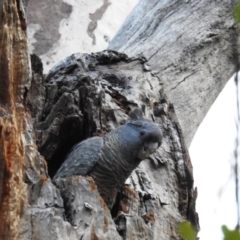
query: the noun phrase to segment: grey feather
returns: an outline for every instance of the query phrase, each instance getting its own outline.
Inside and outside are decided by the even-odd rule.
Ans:
[[[88,174],[96,163],[99,158],[100,151],[103,146],[103,138],[99,137],[92,137],[75,145],[60,168],[55,175],[54,178],[55,179],[59,177],[66,177],[72,175],[82,175],[84,176]]]
[[[88,175],[93,178],[98,188],[99,192],[107,204],[109,208],[111,208],[115,200],[116,195],[121,186],[122,186],[133,170],[138,166],[141,161],[145,159],[151,154],[160,146],[162,139],[161,133],[156,123],[143,119],[135,119],[137,120],[132,120],[108,133],[103,137],[96,137],[90,138],[76,145],[72,150],[54,177],[54,179],[61,177],[65,177],[73,175]]]

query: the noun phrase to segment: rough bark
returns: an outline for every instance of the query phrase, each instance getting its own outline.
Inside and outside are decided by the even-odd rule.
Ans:
[[[24,7],[21,1],[12,0],[8,1],[4,0],[0,2],[0,50],[1,54],[0,59],[0,87],[1,91],[0,98],[0,208],[1,214],[0,239],[17,239],[18,231],[20,223],[20,216],[23,210],[24,203],[26,202],[27,192],[23,180],[26,154],[25,156],[26,147],[23,142],[24,138],[24,132],[26,129],[26,121],[25,123],[26,114],[24,110],[23,101],[26,89],[29,88],[30,72],[29,61],[29,57],[27,49],[26,26]]]
[[[158,79],[152,76],[144,64],[145,58],[129,59],[126,55],[113,52],[108,52],[91,55],[79,55],[73,56],[60,64],[44,79],[41,72],[42,68],[41,63],[36,56],[32,56],[32,79],[31,86],[28,92],[29,69],[25,30],[24,25],[25,19],[16,17],[17,13],[24,17],[24,11],[21,7],[21,2],[12,2],[8,7],[6,1],[3,9],[14,7],[12,11],[2,13],[5,21],[1,21],[2,53],[1,64],[4,93],[1,97],[2,117],[2,123],[1,152],[2,156],[1,167],[2,171],[1,186],[4,190],[1,195],[2,211],[1,239],[65,239],[69,237],[73,239],[121,239],[120,235],[125,239],[136,239],[140,237],[156,239],[165,235],[166,227],[168,228],[167,235],[178,239],[177,225],[181,220],[187,218],[188,208],[188,203],[191,197],[192,178],[188,182],[186,173],[190,173],[186,164],[184,147],[177,133],[177,125],[168,113],[174,111],[168,105],[167,100],[159,95],[161,89]],[[160,124],[164,135],[167,139],[161,151],[168,153],[172,163],[164,168],[178,166],[179,172],[174,173],[170,184],[167,176],[156,174],[163,177],[171,189],[175,189],[177,183],[181,180],[182,184],[179,192],[172,190],[170,195],[165,197],[167,190],[156,183],[162,179],[153,179],[145,173],[149,164],[138,169],[120,195],[111,215],[98,193],[92,180],[79,177],[62,180],[55,187],[48,176],[45,162],[36,149],[34,132],[41,152],[49,162],[49,170],[52,175],[63,158],[62,152],[67,152],[70,146],[75,142],[94,134],[103,134],[127,119],[127,114],[133,106],[141,106],[147,118],[155,118]],[[161,165],[167,163],[160,156],[160,151],[154,158],[153,170],[161,169]],[[14,32],[4,32],[6,22],[18,28],[10,28]],[[165,225],[161,223],[166,216],[170,217],[170,224]],[[176,207],[173,218],[171,207],[164,206],[174,203]],[[23,102],[29,108],[33,122],[24,108]],[[7,13],[14,14],[14,21],[9,21]],[[145,88],[144,94],[139,90],[146,79]],[[168,126],[173,126],[171,135],[164,131],[169,131]],[[15,33],[22,33],[20,38],[15,38]],[[175,149],[176,153],[170,152],[169,148]],[[13,40],[14,45],[9,44],[9,39]],[[111,218],[115,219],[116,225]],[[158,213],[162,210],[163,214]]]
[[[24,9],[21,1],[4,1],[0,5],[1,15],[0,30],[1,56],[0,61],[2,93],[0,97],[1,111],[0,119],[1,123],[0,154],[1,154],[0,175],[1,218],[0,239],[156,239],[180,239],[177,226],[182,221],[187,219],[199,230],[198,219],[195,209],[197,191],[193,189],[192,167],[181,129],[174,111],[173,104],[177,106],[178,119],[183,126],[184,135],[189,142],[201,118],[224,84],[228,75],[233,72],[233,66],[230,62],[231,50],[231,37],[236,31],[231,15],[230,1],[214,1],[210,4],[192,1],[175,1],[170,4],[165,1],[152,3],[141,1],[125,25],[126,39],[122,29],[111,44],[110,48],[126,51],[130,57],[112,50],[94,54],[74,54],[57,65],[47,76],[43,78],[41,62],[37,56],[32,56],[32,65],[31,88],[28,83],[30,71],[26,40],[26,26]],[[97,191],[97,187],[91,178],[73,177],[58,180],[54,185],[50,180],[74,143],[94,135],[102,135],[126,121],[130,110],[136,107],[142,108],[145,117],[159,123],[163,136],[163,144],[156,153],[146,160],[134,171],[120,191],[116,202],[110,213]],[[199,110],[194,108],[204,99],[205,105]],[[141,51],[146,57],[136,56]],[[199,26],[199,32],[194,31],[195,26]],[[224,71],[228,63],[230,71]]]
[[[182,221],[188,219],[199,229],[197,215],[194,208],[195,204],[191,163],[185,146],[180,127],[177,122],[173,107],[168,101],[164,93],[158,78],[153,76],[148,69],[144,58],[128,58],[125,54],[109,51],[93,54],[74,54],[54,67],[46,77],[44,83],[46,94],[45,100],[31,101],[35,95],[36,87],[41,85],[34,83],[28,94],[27,103],[32,112],[38,107],[42,110],[37,117],[34,113],[35,123],[35,132],[39,149],[47,161],[50,177],[56,172],[70,148],[77,142],[93,135],[102,135],[123,123],[128,119],[127,114],[136,107],[142,108],[145,117],[158,123],[164,136],[162,147],[149,160],[145,160],[133,173],[119,194],[118,198],[110,214],[109,210],[101,209],[107,206],[101,204],[102,200],[96,193],[85,186],[87,182],[82,178],[68,178],[56,183],[64,202],[62,213],[76,230],[76,236],[89,240],[90,232],[100,239],[112,239],[120,236],[124,239],[179,239],[178,224]],[[89,211],[93,213],[89,218]],[[114,219],[116,227],[113,223],[112,218]],[[107,221],[107,227],[103,224]]]
[[[233,5],[231,0],[217,1],[157,1],[159,0],[150,1],[140,0],[119,31],[111,42],[108,48],[126,53],[130,56],[135,56],[142,53],[145,56],[152,71],[160,80],[166,94],[174,105],[183,133],[187,146],[189,146],[198,127],[212,104],[227,82],[236,70],[233,57],[233,53],[239,46],[239,30],[234,23],[233,14]],[[232,47],[236,42],[236,48]]]

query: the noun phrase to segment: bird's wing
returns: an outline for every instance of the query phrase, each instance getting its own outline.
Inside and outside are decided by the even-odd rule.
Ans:
[[[61,177],[65,177],[75,175],[86,175],[91,170],[98,160],[99,159],[99,155],[103,146],[103,138],[99,137],[93,137],[86,140],[75,145],[65,160],[60,168],[57,172],[54,177],[54,179]]]

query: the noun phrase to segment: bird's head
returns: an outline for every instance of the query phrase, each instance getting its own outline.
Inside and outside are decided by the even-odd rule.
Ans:
[[[136,137],[138,145],[138,149],[136,154],[138,159],[141,160],[148,158],[151,154],[155,152],[162,142],[162,135],[158,125],[150,121],[146,120],[135,120],[128,123],[127,123],[132,130],[132,134]]]

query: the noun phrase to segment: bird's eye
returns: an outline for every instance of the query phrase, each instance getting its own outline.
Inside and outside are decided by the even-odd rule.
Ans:
[[[146,135],[145,134],[145,132],[141,131],[140,134],[142,136]]]

